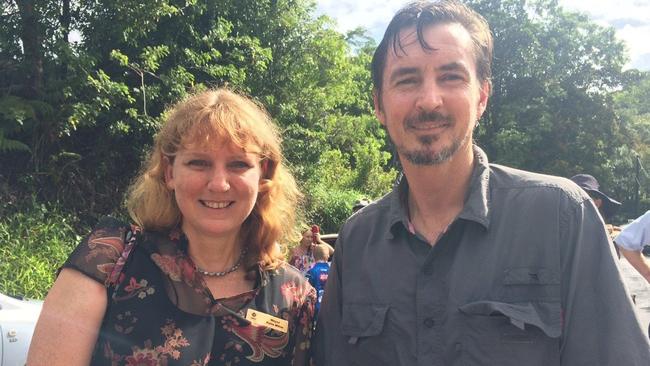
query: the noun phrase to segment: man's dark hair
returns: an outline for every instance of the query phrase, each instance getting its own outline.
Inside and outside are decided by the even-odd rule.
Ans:
[[[403,50],[399,35],[401,30],[415,26],[418,41],[424,50],[434,50],[431,46],[426,43],[423,33],[425,28],[432,25],[458,23],[468,31],[473,42],[477,76],[480,82],[491,82],[491,69],[493,46],[492,34],[486,21],[482,16],[467,6],[457,1],[451,0],[442,0],[437,2],[421,1],[412,2],[397,12],[389,24],[382,40],[375,51],[371,65],[371,71],[375,92],[380,98],[383,79],[383,74],[389,49],[390,46],[396,55],[398,50]]]

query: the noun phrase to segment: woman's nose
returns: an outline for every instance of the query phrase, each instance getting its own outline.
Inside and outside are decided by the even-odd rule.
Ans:
[[[225,192],[229,190],[230,186],[227,172],[219,168],[215,168],[212,174],[208,183],[208,189],[218,192]]]

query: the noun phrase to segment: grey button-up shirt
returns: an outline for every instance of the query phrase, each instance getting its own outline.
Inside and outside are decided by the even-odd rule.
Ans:
[[[631,302],[622,282],[602,220],[588,196],[569,180],[521,171],[489,163],[484,153],[475,146],[476,161],[464,209],[434,247],[429,246],[421,236],[409,232],[407,214],[401,198],[408,188],[406,183],[351,217],[341,229],[318,322],[314,355],[317,365],[339,366],[352,365],[446,365],[544,366],[561,365],[650,365],[650,346],[635,316]]]

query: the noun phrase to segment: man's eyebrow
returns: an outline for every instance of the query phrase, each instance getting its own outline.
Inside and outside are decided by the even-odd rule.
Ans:
[[[396,79],[406,75],[411,75],[416,74],[418,73],[418,69],[414,67],[400,67],[392,72],[390,75],[389,81],[392,82]]]
[[[469,75],[469,71],[465,65],[465,64],[458,62],[450,62],[452,63],[445,64],[438,67],[439,72],[440,71],[459,71]]]

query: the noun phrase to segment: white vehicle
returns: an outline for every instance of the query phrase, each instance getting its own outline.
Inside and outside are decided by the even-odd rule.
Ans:
[[[1,338],[0,347],[0,366],[20,366],[25,365],[28,351],[34,329],[42,307],[42,301],[30,300],[22,300],[5,295],[0,293],[0,334]]]

